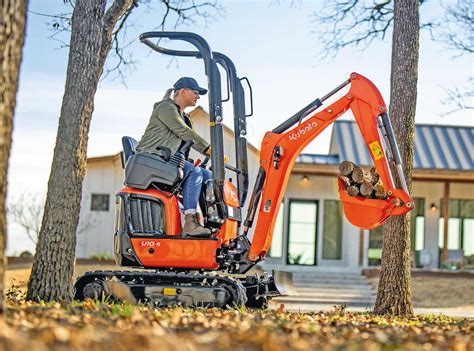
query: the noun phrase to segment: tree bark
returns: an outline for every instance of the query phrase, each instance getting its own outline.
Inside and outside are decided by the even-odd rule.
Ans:
[[[411,192],[413,163],[414,141],[414,120],[416,107],[419,47],[419,0],[394,0],[394,22],[392,50],[390,116],[400,149],[405,174],[408,187]],[[384,227],[380,278],[374,312],[378,314],[392,314],[402,316],[413,316],[413,309],[411,301],[411,267],[409,215],[393,217],[389,219]]]
[[[7,188],[8,161],[9,159],[13,127],[13,119],[16,102],[16,96],[18,87],[19,69],[22,57],[22,51],[25,33],[27,0],[16,1],[12,0],[1,1],[0,34],[0,313],[2,312],[4,304],[3,300],[4,292],[4,276],[5,258],[4,253],[6,245],[7,235],[6,210],[5,204],[6,200]]]
[[[76,232],[79,218],[82,187],[87,157],[88,134],[93,111],[94,98],[99,80],[112,42],[112,34],[117,21],[132,4],[133,0],[115,0],[105,13],[106,0],[78,0],[75,4],[72,19],[70,48],[65,91],[63,98],[58,130],[43,219],[28,287],[27,300],[68,301],[73,297],[72,278],[75,258]]]

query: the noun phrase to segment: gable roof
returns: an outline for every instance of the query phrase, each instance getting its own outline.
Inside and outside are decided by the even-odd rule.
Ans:
[[[474,128],[465,126],[452,126],[419,124],[415,126],[414,169],[421,169],[464,171],[474,171]],[[339,159],[338,162],[345,160],[350,160],[362,166],[368,166],[372,164],[367,148],[355,121],[336,121],[334,124],[330,146],[329,156],[337,155]],[[308,163],[316,163],[301,156],[298,158],[297,162]]]

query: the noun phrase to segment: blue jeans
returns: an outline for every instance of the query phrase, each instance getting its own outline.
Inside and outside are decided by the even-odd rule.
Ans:
[[[209,171],[199,166],[195,167],[191,162],[185,161],[184,168],[184,176],[190,173],[187,177],[183,185],[183,202],[184,210],[196,209],[198,203],[199,197],[202,187],[202,185],[206,183],[206,181],[212,178],[212,173]]]

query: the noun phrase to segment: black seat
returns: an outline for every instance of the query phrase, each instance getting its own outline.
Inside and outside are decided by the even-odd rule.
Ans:
[[[135,154],[136,152],[136,147],[138,143],[136,140],[131,137],[125,136],[123,136],[122,139],[123,150],[122,155],[122,168],[125,168],[126,163],[131,155]]]

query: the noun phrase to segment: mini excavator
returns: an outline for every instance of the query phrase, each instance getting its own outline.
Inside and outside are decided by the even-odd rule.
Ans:
[[[249,183],[246,132],[246,118],[253,114],[252,89],[247,78],[239,78],[234,65],[228,57],[218,52],[212,52],[207,42],[197,34],[185,32],[145,32],[139,39],[150,48],[162,54],[195,58],[203,61],[205,73],[208,78],[212,180],[205,185],[199,201],[203,216],[204,226],[212,230],[212,237],[190,237],[182,234],[179,200],[183,179],[183,161],[194,141],[185,141],[175,155],[160,149],[155,153],[135,153],[136,140],[124,136],[122,158],[125,175],[124,187],[117,193],[114,242],[114,254],[117,265],[143,270],[101,271],[89,272],[77,279],[75,286],[75,298],[79,300],[113,295],[107,282],[117,280],[128,288],[136,300],[158,306],[223,307],[237,305],[263,308],[272,297],[295,294],[290,273],[274,271],[270,274],[248,274],[249,270],[264,259],[270,247],[277,215],[294,162],[301,151],[327,127],[351,109],[377,171],[388,193],[387,199],[372,199],[349,196],[342,181],[338,181],[339,193],[346,219],[357,227],[371,229],[380,226],[391,216],[402,215],[413,209],[414,205],[406,184],[400,155],[385,103],[379,91],[371,81],[357,73],[352,73],[348,79],[324,96],[313,101],[284,122],[264,135],[261,145],[260,166],[248,204],[245,220],[242,215],[242,209],[246,201]],[[235,166],[224,164],[223,121],[222,102],[228,100],[232,94],[235,140]],[[160,47],[160,39],[187,42],[197,49],[193,52]],[[227,73],[227,99],[222,99],[219,65]],[[247,83],[250,95],[249,114],[246,110],[245,93],[241,82]],[[226,170],[236,174],[236,186],[226,178]],[[202,163],[196,162],[194,167],[209,167],[207,157]],[[255,222],[253,237],[249,232]],[[333,96],[334,103],[326,102]]]

